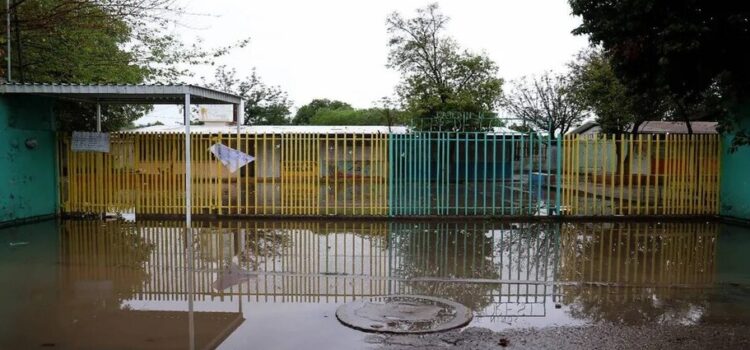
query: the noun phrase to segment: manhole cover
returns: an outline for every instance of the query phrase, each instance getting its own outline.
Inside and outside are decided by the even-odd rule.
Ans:
[[[340,322],[348,326],[362,331],[375,332],[412,334],[437,332],[444,331],[463,326],[469,323],[473,316],[471,310],[460,304],[447,300],[433,297],[412,295],[401,295],[399,296],[388,296],[356,301],[342,305],[336,310],[336,315]]]

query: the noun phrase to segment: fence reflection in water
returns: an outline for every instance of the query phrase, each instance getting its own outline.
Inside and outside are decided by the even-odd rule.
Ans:
[[[233,300],[240,297],[259,302],[342,302],[363,297],[393,294],[421,294],[445,297],[466,304],[480,316],[545,316],[551,303],[583,304],[605,300],[644,300],[646,296],[670,297],[677,287],[703,288],[714,283],[717,224],[641,223],[575,224],[517,223],[328,222],[197,222],[194,231],[194,271],[185,260],[186,240],[183,226],[173,222],[64,221],[60,247],[61,273],[65,282],[110,280],[123,300],[186,300],[188,275],[192,272],[197,300]]]

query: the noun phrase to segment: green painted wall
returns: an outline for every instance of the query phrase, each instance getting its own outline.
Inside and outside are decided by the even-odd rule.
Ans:
[[[30,96],[0,96],[0,223],[57,213],[57,176],[55,161],[56,138],[54,128],[53,99]],[[37,145],[34,149],[27,147],[27,141],[37,141]]]
[[[721,203],[720,214],[724,216],[750,220],[750,145],[739,147],[735,152],[729,153],[733,138],[733,135],[722,135],[722,151],[720,181],[720,199]],[[750,130],[750,108],[745,108],[746,116],[741,126],[746,130]]]

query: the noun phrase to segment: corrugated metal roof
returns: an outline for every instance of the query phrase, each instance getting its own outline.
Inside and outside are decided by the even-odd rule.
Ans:
[[[410,128],[406,126],[335,126],[313,125],[256,125],[254,126],[240,126],[240,133],[261,134],[290,134],[294,133],[311,134],[406,134],[410,132]],[[233,125],[190,125],[191,133],[200,134],[233,134],[237,132],[237,127]],[[153,132],[166,133],[184,133],[184,125],[156,125],[130,130],[124,132],[145,133]],[[503,127],[497,127],[489,134],[514,134],[519,135],[522,133]]]
[[[640,125],[637,131],[642,134],[687,134],[688,130],[685,122],[669,121],[647,121]],[[691,125],[694,134],[714,134],[718,133],[717,128],[718,123],[716,122],[692,121]],[[588,122],[570,131],[569,134],[577,134],[588,135],[601,133],[601,129],[598,123],[594,122]],[[632,133],[632,126],[628,131]]]
[[[390,127],[390,132],[388,126],[331,126],[309,125],[257,125],[253,126],[240,126],[240,133],[261,134],[285,134],[289,133],[316,134],[385,134],[389,133],[398,134],[404,134],[408,132],[408,127],[402,126],[394,126]],[[234,125],[191,125],[190,129],[191,133],[200,134],[233,134],[237,132],[237,127]],[[153,132],[166,133],[183,133],[185,128],[184,125],[156,125],[126,131],[126,132],[145,133]]]
[[[643,122],[639,128],[639,133],[648,134],[664,134],[668,133],[681,134],[687,134],[688,130],[685,122],[654,121]],[[717,134],[717,122],[709,122],[695,121],[690,123],[694,134]]]
[[[39,95],[91,102],[115,104],[183,104],[186,93],[190,95],[192,104],[239,104],[241,100],[239,96],[203,87],[187,84],[59,84],[37,83],[2,83],[0,87],[0,94],[12,95],[16,94]]]

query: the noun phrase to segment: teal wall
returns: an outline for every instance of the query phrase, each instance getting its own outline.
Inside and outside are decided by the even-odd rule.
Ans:
[[[0,96],[0,223],[46,215],[55,214],[57,209],[57,174],[55,164],[56,138],[54,128],[53,99],[30,96]],[[32,139],[38,141],[36,148],[31,149],[26,146],[26,141]]]
[[[750,145],[746,145],[738,148],[735,152],[729,153],[733,138],[733,135],[722,135],[722,151],[720,181],[721,182],[720,197],[721,204],[720,211],[720,215],[743,219],[750,220]],[[750,112],[741,126],[746,130],[750,130]]]

